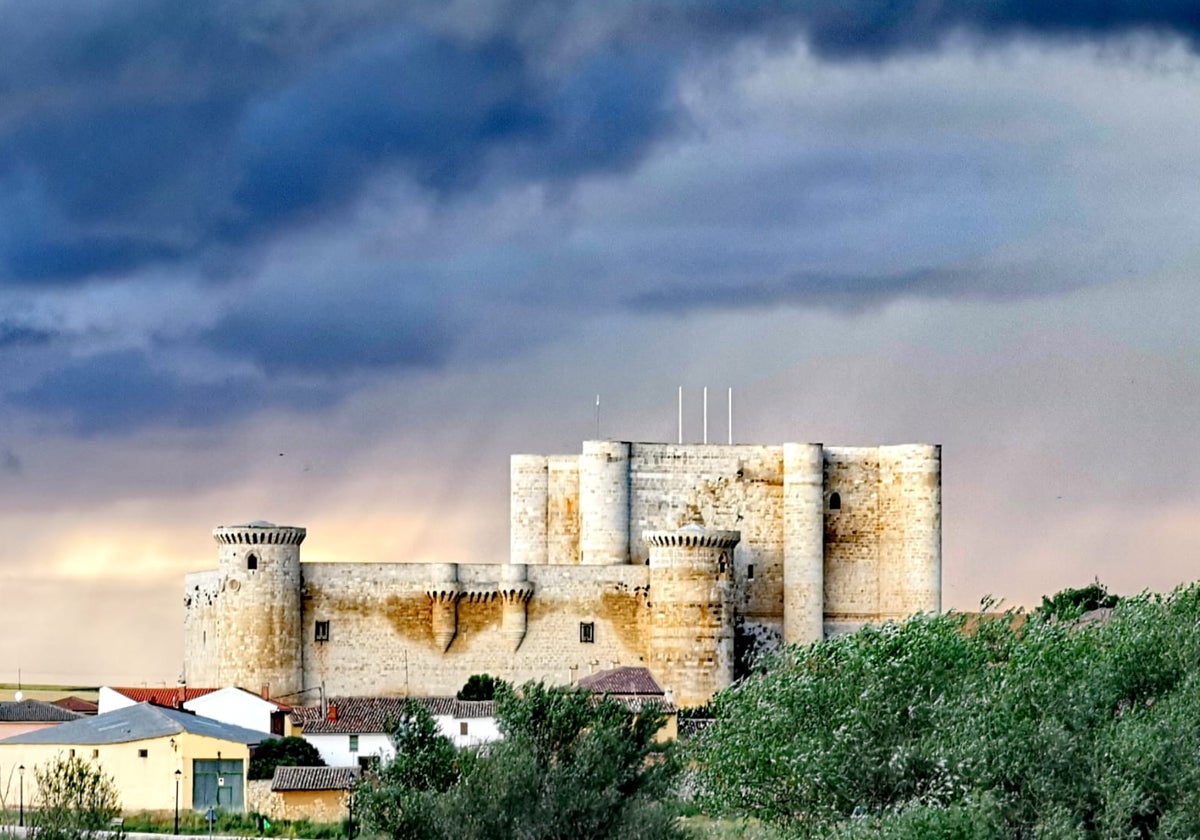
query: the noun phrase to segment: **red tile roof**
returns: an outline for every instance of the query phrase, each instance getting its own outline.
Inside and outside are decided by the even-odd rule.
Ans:
[[[617,695],[649,695],[662,697],[665,692],[654,679],[647,668],[626,666],[598,672],[579,679],[578,686],[594,693]]]
[[[346,790],[353,788],[359,774],[359,767],[292,767],[276,766],[271,783],[271,790],[276,792]]]
[[[99,706],[95,703],[72,695],[53,701],[53,704],[60,707],[77,713],[93,715],[97,713]]]
[[[320,708],[294,709],[293,720],[301,726],[305,734],[386,733],[400,716],[405,702],[410,699],[428,709],[432,715],[466,719],[492,717],[495,713],[495,701],[460,701],[453,697],[333,697],[328,700],[329,713],[322,715]]]
[[[138,687],[112,687],[113,690],[136,702],[149,702],[153,704],[170,708],[179,708],[181,691],[180,687],[158,687],[154,688]],[[214,692],[216,688],[198,688],[186,687],[181,690],[183,695],[182,702],[186,702],[195,698]]]

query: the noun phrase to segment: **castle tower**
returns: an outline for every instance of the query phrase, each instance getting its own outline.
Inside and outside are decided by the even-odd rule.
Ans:
[[[268,522],[256,521],[244,525],[216,527],[212,534],[218,545],[217,585],[219,594],[216,600],[219,632],[215,677],[220,686],[233,685],[257,692],[266,684],[272,696],[283,696],[302,690],[301,617],[301,590],[300,545],[307,534],[304,528],[274,525]]]
[[[881,534],[881,556],[890,559],[880,567],[880,610],[884,617],[899,618],[919,612],[936,613],[941,611],[941,447],[936,445],[914,444],[879,447],[881,505],[887,505],[890,525]]]
[[[784,540],[783,575],[783,641],[788,644],[806,644],[824,638],[824,503],[823,446],[818,444],[785,443],[783,449],[784,470],[783,517]]]
[[[426,592],[430,605],[431,634],[439,650],[443,652],[449,648],[458,631],[458,603],[463,597],[463,589],[458,580],[458,564],[431,564],[428,569],[429,575]]]
[[[585,565],[613,565],[628,564],[630,555],[630,444],[626,442],[593,440],[584,442],[579,464],[580,562]]]
[[[709,530],[693,523],[675,531],[645,531],[642,536],[647,546],[650,581],[648,602],[647,665],[658,680],[673,691],[676,704],[683,707],[705,704],[714,694],[732,683],[734,671],[734,612],[732,600],[733,550],[741,538],[738,531]]]
[[[510,563],[543,564],[547,563],[548,467],[548,458],[544,456],[517,454],[510,457]]]
[[[501,565],[501,579],[498,584],[498,594],[502,611],[502,633],[512,651],[516,651],[525,637],[527,626],[527,605],[533,593],[533,585],[527,581],[527,566],[520,564]]]

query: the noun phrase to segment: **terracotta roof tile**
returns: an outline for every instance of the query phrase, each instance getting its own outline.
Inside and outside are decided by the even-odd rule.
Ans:
[[[293,710],[293,721],[302,726],[304,734],[387,733],[394,722],[399,718],[405,702],[410,699],[426,708],[435,716],[448,716],[457,719],[469,719],[495,716],[495,701],[460,701],[453,697],[335,697],[328,700],[329,714],[323,716],[319,707]],[[330,720],[334,715],[336,709],[336,720]]]
[[[53,704],[62,708],[81,714],[95,715],[98,710],[98,704],[73,695],[53,701]]]
[[[359,775],[359,767],[292,767],[276,766],[271,783],[271,791],[314,791],[347,790],[353,788]]]
[[[664,692],[651,675],[647,668],[626,666],[598,672],[582,678],[578,681],[578,686],[594,693],[617,695],[650,695],[663,696]]]
[[[148,702],[171,708],[179,708],[180,687],[112,687],[113,690],[136,702]],[[216,688],[198,688],[184,687],[183,692],[183,702],[214,692]]]

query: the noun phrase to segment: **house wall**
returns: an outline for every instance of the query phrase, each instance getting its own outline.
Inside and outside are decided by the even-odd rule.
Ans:
[[[65,721],[57,722],[6,722],[0,723],[0,739],[2,739],[55,726]]]
[[[229,687],[195,698],[184,703],[184,708],[199,715],[230,724],[270,734],[271,713],[278,708],[273,704],[238,688]]]
[[[339,823],[348,817],[349,792],[345,791],[291,791],[281,792],[271,791],[271,780],[250,781],[247,788],[247,810],[262,814],[271,819],[293,821],[303,819],[323,823]]]
[[[327,766],[358,766],[359,758],[378,757],[384,764],[395,757],[395,750],[389,735],[381,733],[359,733],[357,751],[350,751],[350,734],[303,733],[302,737],[316,748]]]
[[[118,791],[122,811],[153,810],[173,810],[175,803],[175,770],[180,769],[180,808],[191,809],[191,760],[222,758],[243,760],[243,768],[248,770],[249,748],[245,745],[187,733],[173,735],[114,744],[89,745],[81,744],[0,744],[0,773],[6,779],[10,770],[23,764],[26,768],[25,789],[27,807],[36,806],[35,768],[42,767],[60,758],[76,757],[93,764],[112,778]],[[146,757],[138,755],[144,748]]]

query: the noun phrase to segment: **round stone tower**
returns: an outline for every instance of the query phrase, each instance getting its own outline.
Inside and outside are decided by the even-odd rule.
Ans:
[[[732,600],[733,551],[740,539],[740,531],[708,530],[697,524],[690,524],[678,530],[642,532],[647,547],[650,581],[648,612],[647,664],[657,681],[674,692],[675,703],[682,707],[698,706],[707,702],[714,694],[732,683],[734,671],[734,612]]]
[[[272,697],[281,697],[303,689],[302,653],[300,545],[306,536],[305,528],[275,525],[261,520],[242,525],[214,528],[213,535],[218,545],[218,625],[220,632],[217,671],[220,687],[235,685],[257,693],[266,685]]]

